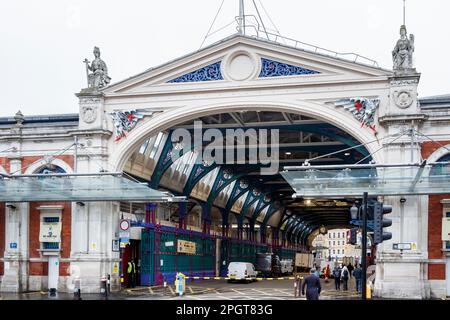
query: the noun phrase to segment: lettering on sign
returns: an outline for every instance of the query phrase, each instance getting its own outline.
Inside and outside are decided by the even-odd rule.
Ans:
[[[177,248],[177,252],[180,253],[195,254],[196,252],[196,245],[194,242],[182,240],[178,240],[177,243],[178,244]]]
[[[120,241],[116,239],[112,240],[112,250],[113,252],[117,252],[120,251]]]
[[[42,242],[60,242],[61,226],[61,222],[49,222],[41,221],[40,224],[40,228],[39,241]]]
[[[450,241],[450,218],[448,217],[446,217],[442,219],[442,241]]]

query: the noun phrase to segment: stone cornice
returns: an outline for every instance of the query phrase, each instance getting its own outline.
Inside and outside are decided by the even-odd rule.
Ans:
[[[402,123],[415,121],[416,122],[422,122],[428,120],[429,116],[425,114],[421,113],[422,114],[407,114],[387,115],[383,116],[378,119],[378,122],[383,125],[387,125],[395,123]]]
[[[75,136],[81,136],[102,135],[108,137],[112,135],[112,131],[108,130],[97,129],[93,130],[85,130],[73,129],[68,131],[64,133],[46,133],[48,132],[40,133],[35,132],[27,134],[18,135],[4,134],[5,135],[0,134],[0,140],[15,140],[13,141],[22,140],[41,140],[39,141],[49,140],[71,138]]]
[[[377,77],[362,79],[346,79],[310,80],[303,82],[293,82],[277,83],[270,79],[251,84],[242,85],[242,83],[237,83],[234,85],[229,85],[231,84],[205,87],[195,87],[197,86],[175,88],[162,85],[155,85],[153,91],[143,92],[138,91],[127,93],[122,92],[118,93],[109,93],[105,95],[105,99],[120,98],[131,98],[151,96],[171,96],[179,94],[205,94],[217,92],[230,92],[234,91],[245,92],[251,92],[257,90],[274,90],[299,89],[311,87],[325,87],[360,84],[381,83],[385,83],[388,88],[388,78],[384,76],[379,76]],[[157,86],[160,90],[154,90]],[[365,89],[372,89],[370,88],[362,88]]]

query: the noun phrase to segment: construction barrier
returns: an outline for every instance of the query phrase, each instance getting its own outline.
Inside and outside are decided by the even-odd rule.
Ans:
[[[227,274],[227,268],[230,262],[247,262],[256,264],[257,253],[266,253],[272,251],[279,255],[280,259],[291,259],[295,257],[296,249],[292,248],[271,247],[270,245],[257,243],[246,240],[228,239],[221,238],[198,232],[179,229],[171,227],[155,225],[149,225],[142,230],[140,248],[140,285],[150,286],[155,285],[160,285],[166,282],[171,284],[175,282],[177,273],[181,272],[187,276],[187,280],[208,278],[213,279],[217,271],[223,280]],[[216,246],[221,247],[218,251],[221,257],[216,257]],[[216,266],[216,260],[221,264]]]

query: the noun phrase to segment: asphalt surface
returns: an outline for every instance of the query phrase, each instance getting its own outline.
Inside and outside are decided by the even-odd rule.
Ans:
[[[116,293],[112,293],[105,297],[101,294],[81,294],[82,300],[193,300],[298,300],[304,300],[305,296],[295,297],[294,284],[294,280],[278,280],[274,279],[247,283],[243,282],[235,282],[229,283],[225,280],[195,280],[187,283],[186,295],[178,296],[173,285],[166,287],[140,287],[132,289],[124,289],[120,292]],[[347,299],[352,300],[359,299],[359,295],[355,292],[355,282],[353,278],[349,280],[349,291],[336,291],[334,288],[334,279],[327,281],[321,278],[322,291],[320,299],[325,300],[338,300]],[[19,294],[1,293],[0,299],[5,300],[75,300],[74,295],[69,293],[57,293],[56,296],[51,296],[46,292],[31,292]]]

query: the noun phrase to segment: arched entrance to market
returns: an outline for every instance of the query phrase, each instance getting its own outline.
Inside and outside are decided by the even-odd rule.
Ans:
[[[297,250],[307,250],[310,244],[309,237],[320,225],[344,227],[349,225],[349,209],[355,199],[292,199],[293,190],[279,174],[260,175],[261,165],[249,164],[234,164],[196,163],[198,155],[194,150],[183,150],[182,156],[172,161],[171,154],[176,148],[176,141],[171,140],[171,132],[180,128],[192,132],[195,120],[201,122],[203,131],[210,129],[222,130],[231,129],[255,130],[270,129],[279,130],[279,171],[286,165],[300,165],[306,160],[318,157],[317,164],[350,164],[372,160],[370,152],[374,149],[374,136],[360,127],[359,123],[344,112],[316,104],[305,103],[309,108],[304,106],[248,105],[218,105],[201,109],[194,112],[185,108],[164,112],[144,122],[133,130],[129,136],[118,143],[112,155],[113,162],[117,168],[155,188],[166,190],[178,195],[187,197],[188,202],[179,205],[166,221],[155,219],[151,223],[218,236],[227,243],[209,242],[209,249],[222,256],[216,262],[216,273],[225,271],[217,265],[225,264],[237,258],[251,262],[257,252],[290,249],[289,258]],[[253,249],[233,249],[233,244],[253,243]],[[159,265],[162,278],[168,269]],[[172,269],[179,270],[179,264],[176,260]],[[209,268],[207,274],[214,275]]]

